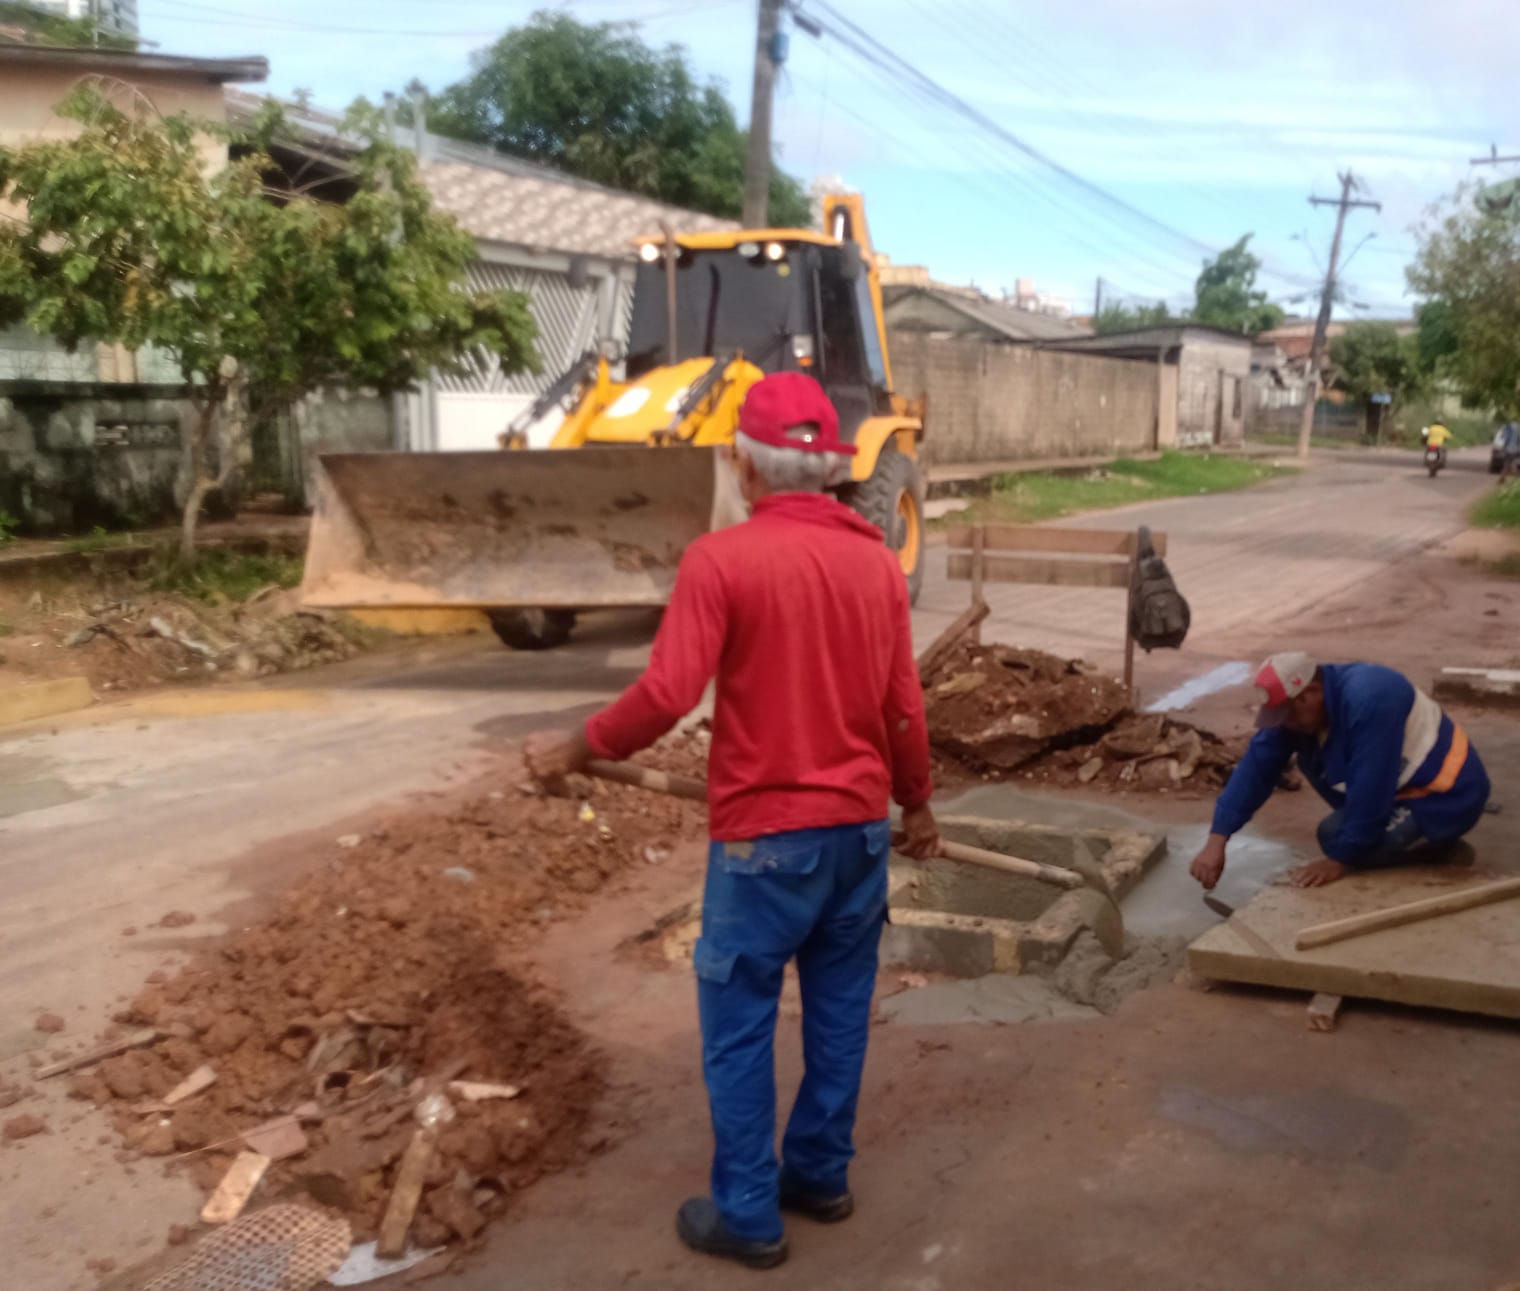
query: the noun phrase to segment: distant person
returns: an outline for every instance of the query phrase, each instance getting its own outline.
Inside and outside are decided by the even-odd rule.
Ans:
[[[1191,864],[1191,874],[1208,890],[1216,886],[1225,867],[1227,841],[1247,824],[1270,797],[1291,761],[1333,810],[1317,829],[1322,858],[1293,871],[1291,882],[1306,888],[1334,882],[1352,871],[1436,858],[1439,845],[1455,842],[1475,826],[1483,814],[1490,790],[1488,775],[1464,731],[1436,703],[1397,671],[1372,663],[1318,664],[1307,653],[1285,651],[1266,660],[1254,680],[1263,701],[1257,720],[1258,731],[1217,801],[1210,837]]]
[[[1452,437],[1453,433],[1439,420],[1422,429],[1422,436],[1428,447],[1443,449]]]
[[[757,382],[742,405],[734,453],[750,520],[700,537],[686,550],[647,670],[617,701],[576,730],[535,735],[524,750],[530,772],[545,780],[577,771],[592,757],[622,759],[657,740],[698,703],[714,675],[717,683],[709,766],[710,843],[700,937],[694,951],[704,1068],[715,1144],[710,1195],[681,1205],[676,1229],[689,1248],[764,1269],[786,1259],[782,1209],[826,1223],[847,1219],[854,1209],[848,1178],[858,1095],[870,1029],[879,940],[887,913],[890,795],[904,808],[898,850],[921,859],[938,852],[923,696],[912,649],[908,595],[901,568],[877,529],[824,491],[854,446],[839,441],[837,412],[814,379],[784,372]],[[776,1159],[773,1041],[784,969],[795,958],[800,982],[805,1073]]]

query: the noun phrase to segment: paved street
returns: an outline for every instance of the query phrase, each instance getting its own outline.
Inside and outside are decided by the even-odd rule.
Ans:
[[[1485,452],[1453,453],[1451,469],[1432,480],[1422,471],[1417,454],[1341,454],[1305,473],[1245,491],[1149,503],[1057,522],[1066,527],[1115,528],[1146,524],[1170,537],[1168,563],[1192,609],[1193,629],[1183,654],[1206,652],[1214,639],[1252,623],[1265,625],[1343,592],[1395,562],[1461,531],[1468,502],[1485,486]],[[994,613],[984,626],[984,638],[1086,656],[1113,667],[1122,658],[1124,597],[1117,591],[988,584],[987,597]],[[933,552],[914,630],[925,643],[967,605],[970,584],[945,581],[943,559]]]
[[[0,736],[0,992],[0,1062],[31,1050],[43,1039],[30,1026],[38,1008],[66,1013],[71,1035],[93,1033],[117,999],[176,948],[221,928],[216,915],[277,878],[234,863],[254,845],[300,831],[335,837],[357,813],[471,778],[482,769],[485,743],[582,714],[632,679],[647,656],[651,619],[591,619],[569,649],[526,656],[463,641],[427,644],[402,664],[376,657],[275,685],[139,697]],[[1146,522],[1172,535],[1172,565],[1193,606],[1195,633],[1184,652],[1142,661],[1141,683],[1197,675],[1247,638],[1263,649],[1276,619],[1346,590],[1403,557],[1460,530],[1465,507],[1484,480],[1468,463],[1430,482],[1408,456],[1393,462],[1358,456],[1243,494],[1177,500],[1071,522],[1104,528]],[[1123,608],[1119,594],[994,586],[988,636],[1116,661]],[[98,1231],[102,1248],[160,1230],[156,1215],[186,1184],[166,1181],[124,1195],[93,1118],[56,1128],[84,1165],[48,1231]],[[52,1290],[79,1285],[77,1259],[61,1277],[36,1219],[18,1209],[0,1230],[34,1285]],[[925,643],[962,607],[968,586],[943,580],[943,550],[935,548],[914,634]],[[174,935],[148,926],[174,908],[196,913],[198,923]]]
[[[9,897],[0,913],[5,972],[0,977],[0,1057],[33,1039],[23,1015],[41,997],[103,1005],[116,982],[89,980],[101,961],[79,954],[100,930],[147,923],[173,905],[206,912],[241,894],[224,862],[270,837],[323,826],[405,792],[432,789],[475,772],[484,735],[514,736],[595,704],[631,680],[647,655],[648,618],[590,621],[567,650],[532,656],[447,643],[396,672],[377,659],[301,679],[299,687],[202,691],[181,698],[147,697],[0,736],[0,875]],[[1172,535],[1171,565],[1193,608],[1194,634],[1181,653],[1141,661],[1141,675],[1175,677],[1213,667],[1210,639],[1256,623],[1267,641],[1273,621],[1352,586],[1390,564],[1461,529],[1465,505],[1485,479],[1468,463],[1431,482],[1407,455],[1393,463],[1359,456],[1251,491],[1161,503],[1070,521],[1103,528],[1145,522]],[[1124,601],[1117,592],[992,585],[986,637],[1118,662]],[[944,581],[942,550],[935,547],[914,630],[923,644],[961,609],[969,586]]]

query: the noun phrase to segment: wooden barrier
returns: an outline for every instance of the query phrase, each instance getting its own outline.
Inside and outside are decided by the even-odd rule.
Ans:
[[[1124,684],[1133,696],[1134,640],[1130,631],[1129,590],[1133,585],[1138,554],[1138,531],[1065,529],[1016,525],[960,525],[946,529],[947,575],[952,580],[971,581],[973,605],[982,599],[985,581],[1124,590]],[[1156,555],[1164,556],[1168,547],[1165,533],[1152,533],[1151,538]]]

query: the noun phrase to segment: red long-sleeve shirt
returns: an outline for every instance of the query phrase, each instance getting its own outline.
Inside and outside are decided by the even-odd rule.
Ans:
[[[911,645],[909,605],[901,569],[876,528],[829,496],[792,493],[762,499],[748,522],[707,534],[687,548],[646,672],[618,700],[587,722],[587,740],[598,757],[621,759],[654,742],[697,704],[715,674],[717,687],[708,777],[711,836],[720,841],[740,841],[778,832],[868,821],[886,816],[889,795],[907,809],[922,806],[932,795],[923,696]]]

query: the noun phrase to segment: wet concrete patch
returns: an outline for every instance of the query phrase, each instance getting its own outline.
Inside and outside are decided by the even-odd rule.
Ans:
[[[1294,1155],[1314,1160],[1358,1163],[1381,1172],[1394,1171],[1406,1153],[1410,1137],[1409,1116],[1403,1109],[1332,1088],[1282,1095],[1227,1095],[1185,1086],[1166,1086],[1159,1092],[1158,1113],[1164,1118],[1207,1133],[1229,1148],[1240,1153]]]
[[[1045,978],[1027,975],[992,974],[969,980],[935,983],[883,998],[878,1007],[878,1016],[884,1021],[910,1025],[938,1025],[955,1023],[1014,1024],[1045,1021],[1100,1018],[1098,1009],[1075,1002]]]
[[[51,759],[21,756],[0,756],[0,820],[79,800],[86,796],[84,792],[57,775],[46,774],[55,766]]]

